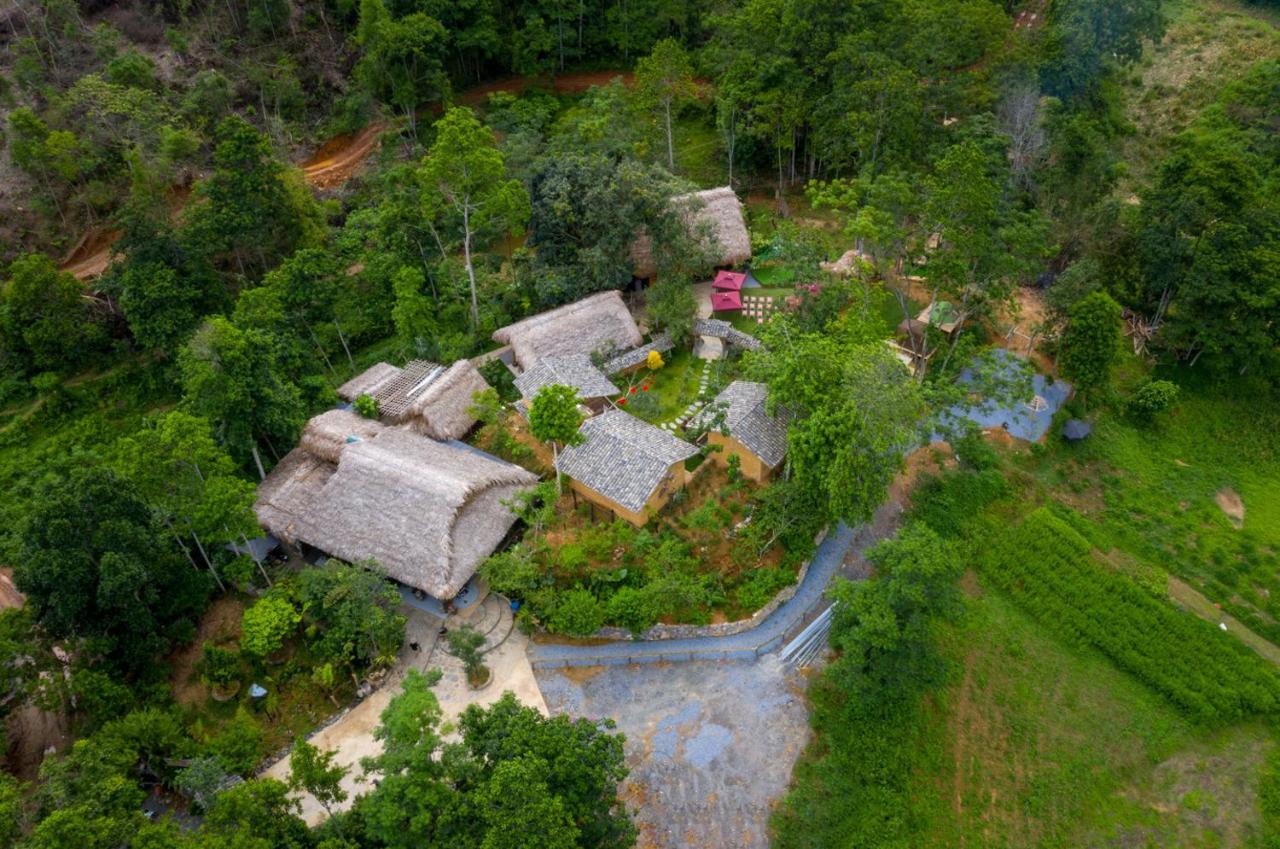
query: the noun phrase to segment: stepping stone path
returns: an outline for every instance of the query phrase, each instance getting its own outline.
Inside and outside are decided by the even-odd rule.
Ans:
[[[699,387],[696,399],[672,421],[665,422],[660,425],[663,429],[673,433],[686,427],[691,420],[705,407],[706,403],[704,399],[707,393],[709,380],[709,360],[703,360],[701,373],[699,379]]]

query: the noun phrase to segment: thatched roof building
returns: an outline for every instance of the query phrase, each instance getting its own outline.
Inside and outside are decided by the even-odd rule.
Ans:
[[[577,482],[632,512],[641,512],[675,465],[698,453],[698,449],[668,432],[620,410],[610,410],[583,422],[579,430],[585,439],[582,444],[564,449],[560,462],[561,471]]]
[[[743,207],[731,187],[725,186],[674,197],[672,201],[694,235],[704,239],[704,246],[716,265],[736,265],[748,261],[752,255],[750,237],[743,214]],[[656,272],[652,240],[648,234],[640,234],[633,243],[630,250],[635,276],[643,278],[652,277]]]
[[[264,527],[288,543],[305,543],[346,561],[376,559],[392,578],[442,599],[452,598],[505,536],[517,519],[503,503],[537,482],[533,474],[457,442],[437,442],[404,427],[390,427],[334,410],[309,423],[303,442],[277,466],[259,488],[255,510]]]
[[[400,368],[380,362],[337,389],[340,396],[351,402],[361,395],[369,395],[377,401],[380,418],[391,424],[407,424],[419,432],[438,440],[458,439],[465,435],[477,421],[468,413],[474,394],[488,389],[488,384],[469,360],[460,360],[447,368],[424,360],[415,360]]]
[[[379,362],[345,383],[337,389],[337,394],[346,401],[352,402],[361,395],[374,396],[378,389],[401,373],[402,369],[385,362]]]
[[[573,354],[575,355],[543,357],[533,366],[515,378],[515,385],[525,399],[532,400],[545,385],[564,385],[575,389],[580,400],[587,401],[616,395],[621,391],[606,375],[603,371],[595,366],[587,354]]]
[[[495,331],[492,338],[499,343],[511,346],[514,359],[521,369],[528,370],[544,357],[590,354],[602,349],[629,349],[641,344],[642,336],[620,293],[615,290],[595,294],[576,302],[536,315]]]

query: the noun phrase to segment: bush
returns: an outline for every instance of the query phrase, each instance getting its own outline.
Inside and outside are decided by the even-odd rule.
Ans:
[[[301,616],[291,602],[277,593],[269,593],[242,614],[241,647],[244,652],[261,658],[280,649],[285,641],[293,632],[301,620]]]
[[[473,683],[478,683],[485,668],[483,662],[483,655],[480,649],[484,645],[485,637],[471,625],[465,625],[457,629],[450,631],[447,636],[450,652],[463,663],[468,679]]]
[[[745,580],[733,591],[738,605],[742,610],[755,612],[771,601],[778,592],[795,583],[796,575],[791,570],[775,567],[755,569],[748,573]]]
[[[549,630],[573,636],[589,636],[603,626],[605,615],[604,608],[588,590],[577,588],[562,594],[548,623]]]
[[[607,617],[609,622],[628,629],[635,634],[641,633],[654,625],[658,620],[658,610],[651,595],[643,590],[630,587],[621,587],[609,599],[607,605]]]
[[[377,419],[379,415],[379,411],[378,404],[375,398],[366,394],[361,394],[354,400],[353,405],[354,410],[361,416],[368,419]]]
[[[999,472],[992,470],[975,472],[955,472],[922,480],[912,498],[911,518],[923,521],[938,534],[947,537],[956,537],[964,535],[978,516],[991,504],[1009,493],[1008,483]]]
[[[976,471],[980,471],[997,468],[999,464],[999,457],[996,451],[984,437],[981,431],[975,430],[970,430],[954,442],[953,446],[957,459],[963,467]]]
[[[245,708],[242,704],[237,710],[233,718],[229,720],[209,743],[207,748],[210,754],[216,757],[233,772],[243,776],[250,775],[257,766],[263,754],[260,750],[265,735],[261,726]]]
[[[1155,416],[1172,408],[1176,402],[1180,391],[1178,385],[1168,380],[1149,380],[1138,388],[1128,402],[1128,409],[1131,415],[1142,420],[1149,420]]]
[[[236,681],[239,675],[239,656],[237,652],[208,643],[203,645],[203,656],[201,662],[202,677],[209,683],[220,688],[224,688]]]

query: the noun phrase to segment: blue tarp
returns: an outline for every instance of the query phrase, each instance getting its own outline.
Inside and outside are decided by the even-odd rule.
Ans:
[[[1032,442],[1038,442],[1047,431],[1055,414],[1072,392],[1070,384],[1064,381],[1051,382],[1037,372],[1032,378],[1033,396],[1011,406],[1001,406],[990,400],[970,405],[956,405],[943,414],[944,419],[955,418],[966,419],[985,429],[1003,426],[1012,436]],[[1012,380],[1017,361],[1026,361],[1016,355],[998,348],[994,353],[1004,366],[997,366],[997,379],[1001,368],[1006,369],[1006,375]],[[972,369],[966,368],[957,380],[962,384],[972,384],[975,378]],[[943,441],[943,435],[936,433],[931,436],[931,442]],[[1034,403],[1037,396],[1044,401],[1043,405]]]

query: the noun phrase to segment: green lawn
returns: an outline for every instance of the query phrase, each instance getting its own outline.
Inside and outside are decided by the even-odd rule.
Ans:
[[[1255,797],[1258,768],[1271,739],[1264,727],[1251,724],[1209,734],[1188,724],[1161,699],[1092,651],[1073,649],[1052,638],[1001,596],[976,590],[965,625],[945,635],[945,648],[955,667],[953,681],[930,709],[925,745],[920,747],[915,793],[921,825],[916,847],[1140,847],[1241,846],[1258,821]]]
[[[643,375],[648,374],[649,393],[658,400],[656,411],[650,413],[643,406],[629,405],[628,411],[645,420],[656,424],[672,420],[697,397],[702,361],[693,357],[689,348],[667,353],[664,367],[651,373],[643,370],[630,376],[629,381],[639,386]],[[616,382],[625,389],[624,381],[621,377]],[[643,390],[637,389],[637,395]]]
[[[1015,462],[1053,496],[1088,518],[1082,530],[1098,548],[1181,577],[1261,635],[1280,643],[1280,468],[1280,408],[1244,385],[1221,385],[1204,372],[1181,368],[1164,374],[1184,387],[1179,405],[1156,427],[1142,427],[1110,411],[1099,416],[1094,435],[1077,447],[1052,438],[1044,451],[1021,455]],[[1246,509],[1242,528],[1236,528],[1214,499],[1225,488],[1238,493]],[[1120,393],[1126,393],[1135,374],[1121,380]]]

